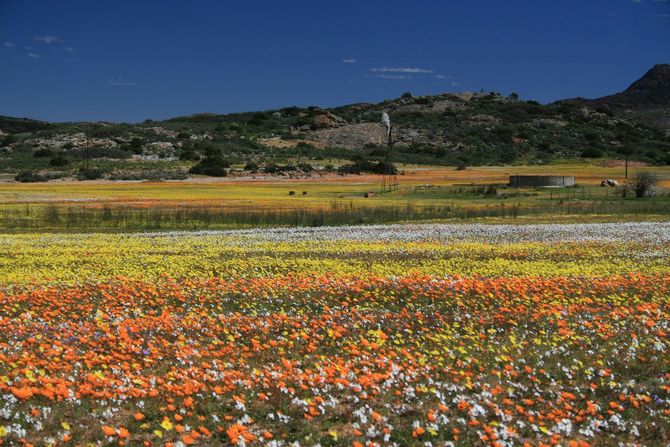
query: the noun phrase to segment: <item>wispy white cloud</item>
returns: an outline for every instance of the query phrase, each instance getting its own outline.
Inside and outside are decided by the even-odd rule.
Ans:
[[[342,63],[349,64],[354,64],[358,61],[354,58],[349,58],[347,59],[342,59]]]
[[[136,87],[140,85],[137,82],[129,80],[121,76],[115,76],[117,77],[110,78],[105,81],[106,84],[110,86],[132,87]]]
[[[451,81],[450,84],[452,86],[459,86],[460,84],[460,83],[453,81]]]
[[[434,76],[437,80],[438,79],[442,80],[447,79],[447,76],[441,74],[437,74]]]
[[[71,53],[75,52],[75,49],[71,47],[67,46],[66,46],[62,48],[64,49],[63,50],[69,53]]]
[[[3,41],[3,46],[8,48],[12,48],[15,47],[15,44],[11,42],[6,42],[8,41],[4,42]]]
[[[399,73],[420,74],[428,74],[433,73],[433,70],[423,68],[413,67],[383,67],[379,68],[375,68],[371,69],[372,72],[393,73]]]
[[[633,3],[640,4],[638,3],[642,3],[642,0],[633,0]]]
[[[662,14],[658,14],[657,17],[660,18],[670,18],[670,14],[666,13]]]
[[[28,51],[27,56],[32,59],[36,59],[40,58],[40,55],[37,53],[31,52],[29,52]]]
[[[400,74],[401,75],[385,74],[380,74],[373,77],[386,80],[401,80],[412,79],[411,77],[406,75]]]
[[[35,41],[47,44],[50,44],[54,43],[59,42],[59,39],[55,36],[47,35],[43,35],[45,36],[38,36],[34,37]]]

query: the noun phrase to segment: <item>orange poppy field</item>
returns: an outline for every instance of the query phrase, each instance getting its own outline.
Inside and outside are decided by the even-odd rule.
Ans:
[[[571,446],[666,445],[670,440],[670,223],[546,225],[384,225],[359,227],[191,232],[91,234],[36,233],[4,235],[0,241],[0,445],[108,445],[183,446],[188,445],[515,446]]]

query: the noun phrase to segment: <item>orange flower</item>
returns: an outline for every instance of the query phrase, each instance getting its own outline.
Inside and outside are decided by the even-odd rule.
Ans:
[[[23,387],[21,388],[12,388],[11,390],[12,394],[19,399],[24,400],[29,398],[33,396],[33,392],[31,388],[29,387]]]
[[[419,426],[414,429],[412,433],[412,436],[416,438],[424,434],[425,433],[425,429],[424,428]]]

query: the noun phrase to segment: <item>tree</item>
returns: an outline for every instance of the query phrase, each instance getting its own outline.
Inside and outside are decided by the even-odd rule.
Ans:
[[[244,167],[244,170],[252,172],[252,173],[256,173],[257,172],[259,168],[258,164],[253,161],[248,161]]]
[[[639,172],[636,176],[631,186],[633,189],[637,198],[641,198],[653,195],[655,187],[658,182],[658,177],[652,173],[646,172]]]
[[[51,165],[49,166],[58,167],[68,166],[69,162],[68,158],[63,154],[57,154],[57,155],[52,158],[51,159],[49,163]]]
[[[9,146],[14,143],[16,142],[16,140],[15,136],[11,134],[6,135],[0,139],[0,146]]]
[[[142,152],[143,144],[143,140],[137,137],[133,137],[135,138],[132,138],[129,145],[131,150],[134,154],[141,154]]]
[[[200,160],[200,162],[193,166],[189,171],[189,173],[202,175],[206,175],[218,177],[224,177],[228,175],[226,168],[230,167],[230,162],[226,160],[218,149],[207,148],[205,157]]]

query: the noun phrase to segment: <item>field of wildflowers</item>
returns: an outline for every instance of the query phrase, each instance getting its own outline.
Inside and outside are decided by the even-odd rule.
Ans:
[[[545,225],[442,225],[438,224],[197,232],[94,234],[39,233],[3,235],[0,242],[0,445],[135,445],[158,446],[211,445],[331,445],[534,446],[667,445],[670,434],[670,223]]]

